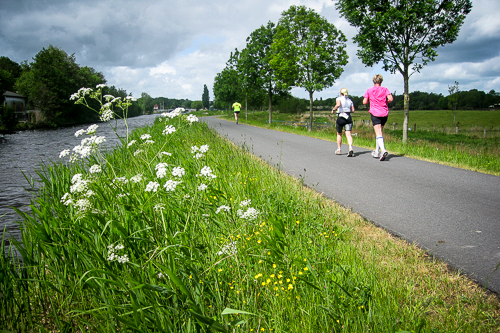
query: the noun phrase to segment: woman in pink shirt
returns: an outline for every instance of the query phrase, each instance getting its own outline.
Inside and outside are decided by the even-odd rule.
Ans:
[[[389,109],[387,104],[393,102],[393,96],[387,88],[380,86],[383,81],[383,76],[377,73],[373,78],[374,86],[368,89],[364,95],[363,104],[365,105],[370,103],[369,111],[376,136],[376,148],[374,152],[372,152],[372,156],[376,158],[380,157],[380,161],[384,161],[388,154],[385,148],[383,136],[383,128],[387,121]],[[381,152],[379,156],[379,148]]]

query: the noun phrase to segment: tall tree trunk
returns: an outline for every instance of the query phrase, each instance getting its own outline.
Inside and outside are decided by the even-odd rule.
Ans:
[[[308,131],[310,131],[312,130],[313,116],[313,91],[311,91],[309,92],[310,100],[310,106],[309,111],[310,109],[310,115]]]
[[[272,124],[272,94],[270,93],[268,94],[269,100],[269,124]]]
[[[402,138],[403,143],[406,143],[408,138],[408,134],[409,114],[409,104],[410,100],[409,91],[409,78],[407,72],[403,74],[404,78],[404,113],[403,134],[403,140]]]
[[[249,94],[245,93],[245,111],[246,121],[248,118],[248,111],[247,96]]]

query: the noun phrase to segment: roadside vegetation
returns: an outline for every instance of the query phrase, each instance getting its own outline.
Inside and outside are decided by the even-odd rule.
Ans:
[[[301,181],[292,178],[251,155],[245,147],[236,147],[190,115],[170,115],[157,118],[153,125],[136,130],[123,140],[123,145],[107,152],[96,149],[103,138],[98,136],[99,129],[94,125],[76,132],[86,137],[79,149],[65,150],[60,156],[73,162],[42,165],[38,174],[42,185],[27,214],[20,212],[22,237],[20,244],[12,240],[0,260],[0,329],[14,332],[45,331],[110,332],[124,331],[155,332],[491,332],[500,331],[500,306],[497,298],[415,246],[396,238],[302,185]]]
[[[483,111],[475,110],[412,111],[411,125],[408,134],[408,141],[405,145],[402,141],[402,133],[403,111],[396,110],[389,113],[389,120],[384,130],[384,138],[386,146],[390,153],[434,162],[470,170],[496,175],[500,175],[500,110]],[[244,111],[240,116],[240,123],[269,128],[329,140],[336,142],[336,131],[329,117],[330,112],[315,112],[314,122],[323,126],[313,127],[313,131],[309,132],[305,126],[307,114],[294,114],[274,112],[273,116],[274,122],[269,126],[266,112],[248,112],[247,120]],[[374,149],[374,133],[369,121],[370,117],[368,111],[357,111],[353,114],[354,126],[352,132],[354,136],[354,146],[370,149]],[[455,114],[458,126],[453,126],[453,118]],[[233,119],[232,115],[222,115],[229,120]],[[332,144],[332,154],[334,149]]]

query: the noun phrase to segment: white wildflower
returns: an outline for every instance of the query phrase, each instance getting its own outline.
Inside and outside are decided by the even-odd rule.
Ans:
[[[225,205],[221,205],[223,206],[218,207],[216,211],[216,215],[217,214],[221,211],[226,211],[226,212],[230,211],[231,207]]]
[[[205,145],[200,146],[199,151],[202,153],[206,153],[208,151],[209,147],[209,146],[205,144]]]
[[[121,198],[126,197],[130,195],[129,193],[121,193],[117,195],[117,198]]]
[[[91,125],[87,128],[86,133],[88,135],[96,134],[95,133],[96,131],[99,126],[96,124],[92,124],[94,125]]]
[[[208,187],[207,185],[202,183],[203,184],[201,184],[197,187],[198,191],[203,191],[207,189]]]
[[[79,129],[81,130],[76,131],[74,135],[76,137],[78,137],[85,134],[87,132],[83,129]]]
[[[61,152],[59,155],[59,158],[65,157],[65,156],[69,155],[71,151],[68,149],[66,149],[62,151]]]
[[[157,275],[158,279],[162,279],[165,278],[165,275],[161,272],[160,271]]]
[[[88,190],[85,194],[86,197],[91,197],[95,195],[95,192],[92,190]]]
[[[191,114],[187,116],[187,119],[190,124],[194,123],[192,122],[196,122],[198,121],[198,117],[197,117],[194,115]]]
[[[151,139],[152,136],[149,134],[144,134],[139,137],[143,140]]]
[[[172,125],[167,125],[163,131],[163,135],[167,135],[175,132],[176,130],[174,126]]]
[[[185,169],[181,167],[174,167],[173,172],[172,170],[172,175],[175,177],[179,177],[179,178],[183,176],[184,174],[185,176]]]
[[[104,95],[103,98],[108,102],[114,99],[114,96],[112,95],[106,94],[108,95]]]
[[[204,154],[200,153],[196,153],[193,157],[196,159],[203,158],[204,156]]]
[[[106,84],[98,84],[96,87],[96,89],[99,89],[107,87]]]
[[[251,204],[251,200],[249,199],[250,200],[245,200],[241,202],[240,201],[240,205],[239,203],[240,207],[249,206]]]
[[[80,212],[85,212],[91,209],[91,202],[87,199],[85,198],[77,200],[74,204],[75,208]]]
[[[192,197],[188,194],[185,194],[183,198],[184,199],[188,199]]]
[[[135,151],[133,155],[136,156],[142,153],[144,151],[141,149],[139,149]]]
[[[192,146],[191,149],[191,153],[194,154],[199,151],[199,148],[195,145],[196,146]]]
[[[95,164],[90,167],[89,172],[92,174],[96,173],[100,173],[102,170],[100,165],[96,164]]]
[[[81,181],[83,178],[83,174],[79,173],[74,175],[73,176],[71,181],[73,185],[74,184]]]
[[[111,120],[114,119],[114,114],[112,110],[108,109],[104,109],[101,114],[100,116],[100,120],[106,122]]]
[[[158,178],[163,178],[166,176],[168,164],[166,163],[160,163],[155,166],[156,172],[157,179]]]
[[[240,218],[245,219],[251,221],[257,219],[259,212],[259,211],[254,208],[250,207],[244,212],[243,210],[239,209],[237,212],[237,214]]]
[[[232,242],[224,246],[223,247],[218,253],[217,251],[217,255],[226,255],[224,254],[230,255],[237,254],[237,246],[236,248],[237,243],[236,242]]]
[[[127,145],[127,146],[129,149],[131,145],[132,146],[136,141],[137,140],[131,140]]]
[[[130,178],[130,182],[131,181],[135,183],[139,183],[141,180],[142,182],[143,176],[142,174],[138,174]]]
[[[175,187],[181,183],[181,181],[177,181],[173,180],[169,179],[164,186],[167,192],[168,191],[173,191],[177,188]]]
[[[153,140],[148,140],[144,141],[144,144],[148,145],[149,144],[153,144],[156,142]]]
[[[158,188],[160,185],[160,184],[156,182],[150,181],[147,185],[145,191],[148,192],[157,192]]]
[[[172,156],[172,154],[168,152],[163,151],[163,152],[160,153],[163,155]]]
[[[65,206],[69,206],[69,205],[74,203],[71,197],[70,193],[65,193],[61,198],[60,202],[64,204]]]
[[[88,189],[88,181],[83,179],[79,181],[70,186],[70,192],[73,193],[82,193],[87,191]]]
[[[206,177],[204,178],[209,178],[213,179],[217,177],[217,176],[212,174],[212,171],[210,167],[206,166],[205,166],[201,169],[200,174],[200,175]]]

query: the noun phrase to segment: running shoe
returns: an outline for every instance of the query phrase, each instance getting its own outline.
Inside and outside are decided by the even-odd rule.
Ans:
[[[336,155],[341,155],[341,150],[339,147],[335,152]]]
[[[353,157],[353,150],[349,150],[348,155],[347,153],[347,157]]]
[[[388,153],[389,152],[385,151],[380,158],[380,161],[384,161],[388,155]]]
[[[372,151],[371,153],[372,157],[377,158],[379,158],[379,154],[375,151]]]

